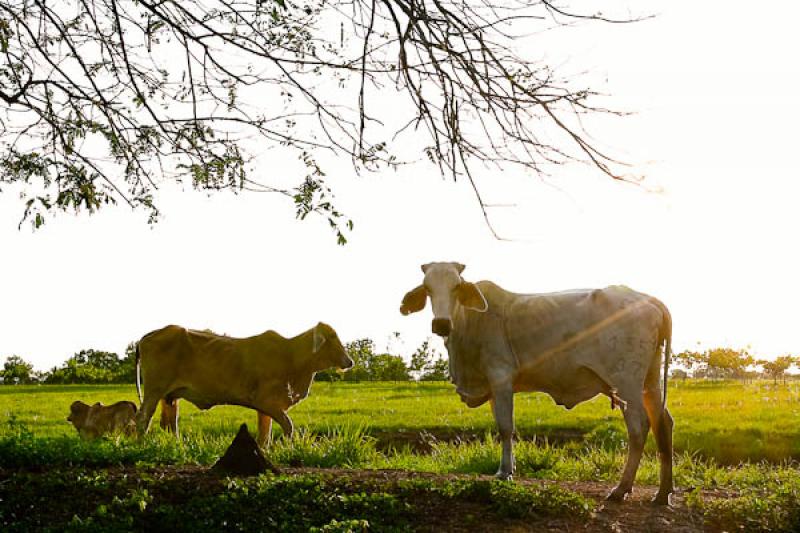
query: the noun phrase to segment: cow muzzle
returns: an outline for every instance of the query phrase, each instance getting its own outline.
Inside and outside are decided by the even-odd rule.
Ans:
[[[340,365],[340,369],[345,370],[347,370],[353,367],[354,363],[352,359],[348,357],[346,357]]]
[[[452,324],[451,320],[448,318],[435,318],[432,322],[432,332],[437,335],[444,337],[448,336],[451,332]]]

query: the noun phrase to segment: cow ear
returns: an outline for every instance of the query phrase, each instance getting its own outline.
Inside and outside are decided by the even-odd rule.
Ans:
[[[425,274],[432,264],[433,263],[426,263],[428,264],[424,264],[420,267],[423,273]]]
[[[426,306],[427,292],[424,286],[420,285],[406,294],[403,299],[400,308],[400,312],[404,315],[420,311]]]
[[[313,333],[312,352],[317,353],[321,348],[326,341],[327,340],[323,333],[319,324],[313,328]]]
[[[462,282],[457,289],[457,297],[459,302],[464,306],[470,309],[481,312],[486,312],[488,309],[488,303],[479,288],[474,283],[466,282]]]
[[[463,273],[463,272],[466,267],[466,265],[459,263],[455,262],[454,265],[457,270],[459,274]]]

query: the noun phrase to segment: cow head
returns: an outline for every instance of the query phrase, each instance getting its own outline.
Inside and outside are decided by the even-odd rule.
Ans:
[[[90,408],[90,406],[81,401],[74,401],[70,407],[70,415],[66,418],[79,430],[85,426],[86,419]]]
[[[321,369],[333,367],[345,370],[353,367],[353,361],[348,355],[338,336],[333,328],[325,323],[319,322],[313,329],[312,351],[321,365]]]
[[[432,323],[432,332],[443,337],[448,337],[452,328],[452,316],[457,305],[481,312],[485,312],[489,308],[486,300],[478,287],[474,284],[463,280],[461,274],[465,268],[464,264],[449,262],[424,264],[421,268],[424,274],[424,283],[406,294],[400,308],[401,313],[405,315],[422,310],[425,306],[427,298],[430,298],[434,317]]]

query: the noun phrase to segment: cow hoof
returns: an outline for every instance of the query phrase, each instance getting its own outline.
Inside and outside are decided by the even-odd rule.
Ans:
[[[624,501],[629,493],[629,491],[626,491],[617,487],[610,492],[606,498],[606,501],[615,502],[619,502]]]
[[[505,472],[499,471],[495,474],[495,478],[502,481],[513,481],[513,477],[512,473],[508,472]]]
[[[659,492],[651,501],[652,504],[656,506],[671,506],[671,500],[670,502],[671,493],[663,493]]]

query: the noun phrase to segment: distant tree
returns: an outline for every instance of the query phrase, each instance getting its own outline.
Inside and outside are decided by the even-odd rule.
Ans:
[[[746,369],[755,362],[754,358],[745,350],[738,350],[730,348],[714,348],[706,351],[705,356],[706,374],[708,377],[745,379],[747,376]]]
[[[426,339],[411,356],[411,360],[409,369],[416,378],[421,381],[441,381],[449,379],[449,370],[448,361],[441,356],[430,344],[430,339]]]
[[[423,381],[448,381],[450,377],[449,374],[449,364],[448,360],[440,356],[440,357],[431,363],[420,379]]]
[[[375,350],[374,341],[368,338],[362,338],[345,344],[345,349],[350,357],[353,361],[353,367],[342,376],[345,381],[365,381],[370,379],[369,365],[371,360],[375,355]]]
[[[90,349],[86,349],[76,353],[73,357],[78,364],[91,366],[97,369],[113,372],[117,370],[121,362],[119,357],[116,353]]]
[[[427,338],[414,352],[411,356],[409,367],[410,372],[420,380],[434,360],[434,351]]]
[[[758,375],[754,372],[747,369],[753,367],[756,361],[755,357],[746,350],[739,350],[739,356],[733,370],[733,374],[735,378],[745,381],[753,379]]]
[[[25,384],[30,383],[35,380],[36,374],[33,369],[33,365],[27,362],[21,357],[17,355],[8,356],[3,366],[2,375],[4,384]]]
[[[126,366],[123,366],[123,362],[116,353],[90,349],[85,349],[76,353],[65,362],[61,367],[53,368],[44,379],[46,383],[68,384],[89,383],[108,383],[131,382],[128,378],[130,374],[131,354],[126,354]]]
[[[393,381],[410,380],[408,368],[400,356],[385,353],[377,354],[374,341],[368,338],[362,338],[345,344],[345,348],[354,363],[353,367],[342,375],[344,381],[378,381],[382,380]]]
[[[115,373],[114,381],[117,383],[135,383],[136,376],[135,365],[136,341],[129,343],[126,349],[124,358],[120,360]]]
[[[53,368],[46,377],[45,382],[49,384],[70,384],[93,383],[108,383],[112,380],[110,372],[104,371],[99,371],[85,364],[81,364],[71,357],[60,367]]]
[[[694,370],[704,365],[707,359],[704,353],[687,350],[676,354],[673,354],[671,359],[674,363],[683,368],[689,373],[693,373]]]
[[[408,368],[401,356],[388,354],[384,353],[373,356],[370,361],[369,370],[369,379],[373,381],[408,381],[410,378]]]
[[[780,379],[785,383],[786,372],[795,362],[795,358],[789,355],[785,355],[775,358],[777,359],[771,361],[767,360],[761,360],[756,363],[761,366],[764,372],[765,376],[773,378],[775,384]]]

